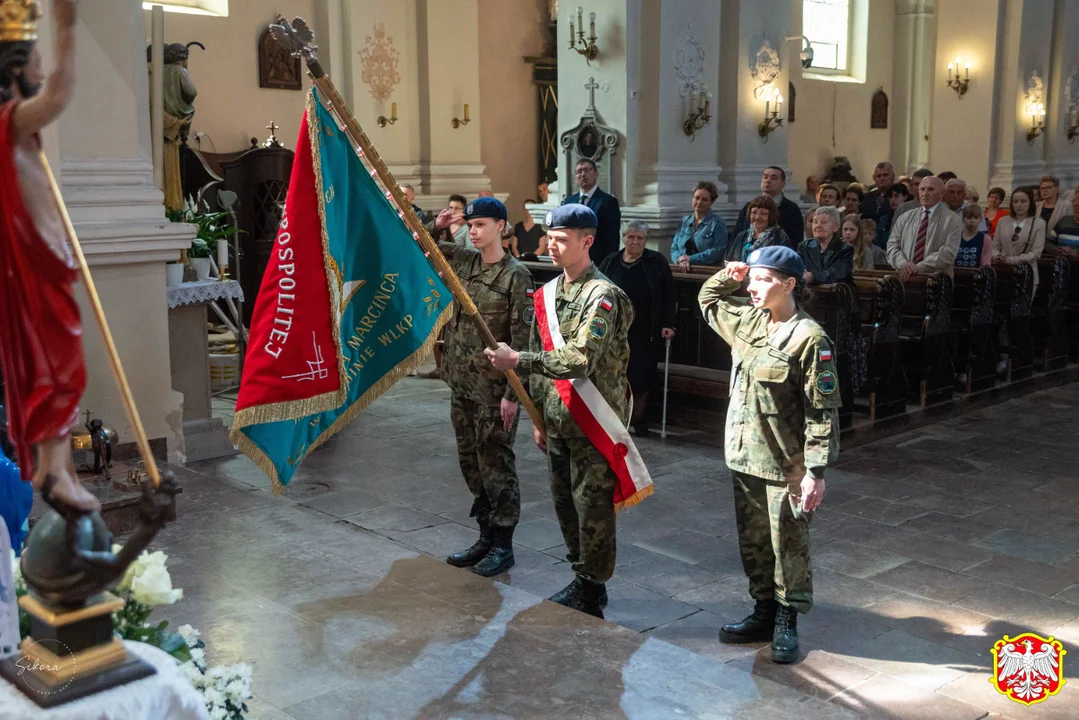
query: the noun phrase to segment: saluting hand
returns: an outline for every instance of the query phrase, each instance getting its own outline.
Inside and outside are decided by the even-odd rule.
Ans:
[[[747,264],[740,262],[729,262],[726,266],[727,276],[732,279],[736,280],[740,282],[745,278],[749,270],[749,266]]]
[[[802,496],[801,509],[806,512],[811,512],[816,510],[819,506],[822,500],[825,490],[825,480],[822,478],[815,478],[807,474],[801,481],[801,490]]]
[[[451,209],[446,208],[440,212],[435,221],[435,228],[439,230],[447,228],[454,224],[460,224],[464,221],[463,214],[456,213]]]

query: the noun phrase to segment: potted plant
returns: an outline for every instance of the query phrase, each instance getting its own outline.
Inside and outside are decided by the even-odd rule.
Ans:
[[[166,262],[166,285],[168,288],[177,287],[183,282],[183,275],[184,265],[181,261],[175,260]]]
[[[211,258],[216,257],[218,241],[226,242],[239,231],[227,221],[229,213],[225,212],[212,213],[200,211],[198,203],[190,197],[182,210],[168,211],[167,216],[170,221],[194,224],[198,226],[198,232],[188,251],[188,255],[200,281],[209,280],[212,265]]]

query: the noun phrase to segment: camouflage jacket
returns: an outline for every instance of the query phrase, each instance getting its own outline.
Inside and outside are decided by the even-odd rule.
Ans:
[[[496,340],[521,347],[528,341],[532,301],[528,293],[533,287],[531,273],[509,253],[498,264],[483,264],[479,250],[444,242],[439,245],[488,325]],[[446,327],[442,376],[454,392],[480,404],[497,407],[503,398],[516,402],[517,398],[503,373],[494,369],[483,353],[485,344],[472,318],[463,312],[459,303],[455,302],[453,315]]]
[[[530,351],[520,353],[519,370],[530,377],[530,394],[543,414],[549,435],[561,438],[584,437],[584,433],[573,419],[554,386],[553,380],[588,377],[624,424],[629,414],[627,367],[629,358],[628,332],[634,316],[632,303],[624,293],[592,265],[577,279],[567,285],[562,275],[557,279],[556,310],[565,345],[560,349],[544,352],[537,322],[533,316]]]
[[[733,364],[730,381],[730,395],[725,431],[725,459],[730,469],[772,480],[800,480],[808,472],[815,477],[823,477],[825,467],[839,458],[839,430],[838,411],[841,403],[833,351],[825,331],[802,309],[769,336],[769,313],[752,307],[747,298],[730,297],[741,285],[722,271],[704,283],[698,299],[706,321],[732,348]]]

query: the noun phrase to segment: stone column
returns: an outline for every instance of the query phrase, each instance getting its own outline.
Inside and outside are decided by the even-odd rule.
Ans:
[[[783,126],[762,139],[757,130],[765,114],[765,100],[770,99],[771,87],[778,88],[781,94],[787,95],[790,62],[798,62],[797,45],[784,43],[790,34],[791,8],[790,0],[761,0],[757,2],[722,2],[722,38],[719,62],[719,88],[715,126],[718,136],[718,159],[723,168],[721,178],[727,184],[733,216],[743,204],[759,194],[762,170],[771,164],[787,168],[787,129]],[[757,58],[766,56],[768,47],[775,51],[779,68],[766,73],[766,63],[758,62]],[[788,174],[790,195],[797,198],[797,185]]]
[[[1042,136],[1028,142],[1027,133],[1031,126],[1030,105],[1040,102],[1046,106],[1046,122],[1050,121],[1048,112],[1052,102],[1048,96],[1053,13],[1053,0],[1006,0],[1001,36],[1003,45],[997,50],[1000,61],[997,74],[996,108],[991,153],[992,160],[990,185],[1003,187],[1007,192],[1018,185],[1036,184],[1045,170],[1046,136]]]
[[[193,236],[192,226],[171,224],[165,220],[162,194],[154,185],[150,154],[149,97],[143,13],[140,0],[118,0],[81,7],[77,43],[78,78],[74,100],[57,125],[45,133],[45,144],[59,170],[64,197],[88,261],[143,422],[156,452],[164,453],[163,443],[167,438],[169,453],[182,453],[181,396],[171,390],[168,323],[165,293],[165,261],[179,258],[179,250],[188,247]],[[134,434],[123,409],[102,339],[83,287],[78,292],[85,333],[84,342],[89,380],[82,406],[117,430],[122,444],[134,443]],[[52,65],[48,10],[41,31],[46,68]]]
[[[1074,39],[1079,31],[1079,4],[1062,0],[1055,0],[1053,15],[1051,53],[1046,123],[1046,133],[1044,141],[1046,172],[1059,177],[1062,183],[1062,191],[1074,188],[1079,179],[1079,142],[1069,141],[1066,135],[1072,111],[1076,112],[1075,120],[1079,120],[1079,58],[1074,51]]]
[[[936,54],[936,21],[934,0],[897,0],[893,97],[891,104],[893,129],[892,134],[893,161],[900,172],[910,173],[929,164],[929,139],[933,92],[934,66]]]

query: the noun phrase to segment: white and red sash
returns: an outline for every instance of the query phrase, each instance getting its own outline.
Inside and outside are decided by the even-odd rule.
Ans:
[[[553,380],[555,387],[574,420],[597,450],[605,457],[617,478],[614,493],[615,511],[637,504],[652,493],[654,488],[649,473],[624,424],[593,383],[588,378],[577,378],[569,380]],[[549,352],[565,345],[555,308],[557,285],[563,278],[559,276],[542,287],[534,297],[535,321],[538,327],[544,351]]]

